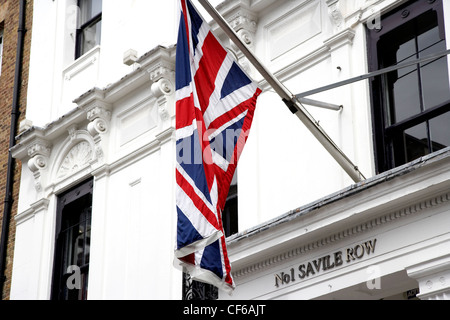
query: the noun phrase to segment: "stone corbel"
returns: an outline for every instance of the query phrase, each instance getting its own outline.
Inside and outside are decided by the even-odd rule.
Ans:
[[[225,15],[225,18],[229,23],[246,46],[251,50],[253,50],[255,46],[255,37],[257,29],[257,19],[256,15],[252,13],[249,9],[241,5]],[[251,65],[247,59],[240,51],[234,43],[230,43],[230,48],[236,55],[240,65],[247,73],[251,74],[252,70]]]
[[[156,105],[158,109],[158,113],[162,121],[170,120],[171,113],[168,107],[168,97],[172,95],[175,91],[175,87],[170,79],[174,79],[174,72],[169,64],[162,63],[157,65],[153,68],[148,71],[150,75],[150,79],[153,83],[151,89],[152,94],[156,99]]]
[[[105,104],[95,104],[94,106],[87,110],[87,118],[90,122],[87,127],[89,133],[94,137],[101,134],[106,134],[108,131],[111,118],[111,112],[109,109],[109,105]]]
[[[39,192],[43,190],[42,183],[42,178],[43,172],[47,169],[48,165],[49,158],[51,153],[51,144],[45,140],[37,139],[32,143],[28,146],[27,151],[29,157],[28,164],[28,168],[33,174],[35,181],[35,189]]]
[[[93,138],[95,145],[95,151],[96,159],[101,161],[104,156],[102,145],[102,137],[106,135],[109,131],[110,127],[111,116],[110,105],[104,102],[96,101],[93,105],[86,109],[87,114],[87,118],[90,122],[87,126],[87,130]]]
[[[254,40],[257,29],[257,19],[255,15],[250,11],[240,6],[237,10],[227,17],[227,20],[232,28],[234,29],[244,43],[250,48],[254,48]]]
[[[338,0],[327,0],[326,3],[328,7],[328,14],[333,25],[335,33],[343,29],[345,25],[342,4],[343,6],[342,1]]]

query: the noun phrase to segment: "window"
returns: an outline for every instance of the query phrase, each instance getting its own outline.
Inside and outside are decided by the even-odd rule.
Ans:
[[[100,44],[101,40],[102,12],[102,0],[79,0],[78,4],[80,9],[79,26],[77,30],[76,41],[76,49],[75,58],[78,58],[96,46]]]
[[[1,76],[2,63],[3,47],[3,27],[1,23],[0,26],[0,74]]]
[[[222,222],[224,231],[226,238],[238,232],[238,192],[237,173],[237,169],[232,180],[227,198],[224,209],[222,213]]]
[[[91,180],[65,193],[58,197],[57,212],[56,239],[52,292],[52,299],[57,300],[86,300],[88,291],[88,283],[90,252],[91,220],[92,194],[93,182]]]
[[[420,63],[385,74],[374,79],[371,84],[372,88],[372,100],[377,166],[378,171],[382,172],[414,160],[429,153],[437,151],[450,145],[450,91],[447,55],[433,60]],[[400,63],[417,60],[446,50],[446,46],[442,5],[442,0],[432,1],[420,0],[406,2],[407,3],[381,19],[381,29],[369,31],[370,61],[372,70],[380,69],[396,65]]]

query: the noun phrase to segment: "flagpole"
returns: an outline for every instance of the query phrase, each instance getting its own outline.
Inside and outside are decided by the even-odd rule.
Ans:
[[[292,113],[294,113],[323,146],[353,180],[355,182],[359,182],[365,179],[363,175],[359,170],[326,133],[323,129],[298,100],[259,60],[249,49],[239,37],[229,24],[207,0],[198,0],[205,9],[235,44],[282,99]]]

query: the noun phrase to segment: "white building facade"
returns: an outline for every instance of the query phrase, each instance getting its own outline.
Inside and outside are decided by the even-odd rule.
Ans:
[[[250,135],[237,169],[237,228],[227,241],[236,287],[232,299],[450,299],[450,98],[447,50],[450,36],[450,5],[449,1],[404,0],[229,0],[214,4],[252,51],[293,94],[338,106],[335,111],[305,103],[305,108],[366,177],[356,184],[330,156],[214,22],[211,26],[226,48],[236,54],[240,64],[263,87]],[[22,164],[11,299],[182,299],[182,273],[172,266],[176,232],[175,183],[175,49],[177,29],[177,1],[35,0],[26,121],[12,151]],[[403,63],[403,68],[320,91],[315,89]],[[231,298],[219,292],[219,299]]]

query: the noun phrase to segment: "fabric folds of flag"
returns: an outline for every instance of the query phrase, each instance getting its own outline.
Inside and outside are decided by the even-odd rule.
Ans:
[[[180,0],[180,18],[176,57],[176,182],[177,236],[177,242],[175,251],[176,263],[184,268],[194,279],[214,285],[231,293],[235,286],[231,274],[221,216],[238,160],[247,139],[253,118],[257,98],[261,91],[257,86],[243,71],[211,32],[209,26],[202,18],[189,0]]]

